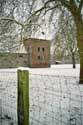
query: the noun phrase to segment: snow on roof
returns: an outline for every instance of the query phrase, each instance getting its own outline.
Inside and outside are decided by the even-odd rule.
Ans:
[[[50,40],[45,39],[33,38],[25,38],[23,39],[24,41],[29,40],[37,42],[35,41],[39,42],[37,41],[41,42],[39,41],[43,41],[47,42],[45,41],[50,42]]]

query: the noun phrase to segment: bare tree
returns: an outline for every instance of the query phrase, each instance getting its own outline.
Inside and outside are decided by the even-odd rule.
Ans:
[[[44,1],[44,5],[39,9],[32,14],[33,15],[37,15],[35,14],[39,13],[45,9],[46,11],[53,10],[55,8],[59,7],[61,5],[63,7],[64,7],[70,12],[74,19],[76,26],[76,30],[77,36],[76,34],[78,49],[79,47],[80,62],[80,78],[79,83],[83,83],[83,0],[46,0],[48,1]]]
[[[24,36],[25,37],[30,37],[34,31],[33,29],[35,24],[37,29],[38,25],[36,23],[38,18],[34,17],[29,20],[26,19],[29,17],[36,7],[36,2],[33,0],[9,0],[11,1],[7,0],[3,0],[1,6],[2,10],[0,14],[0,34],[1,48],[0,46],[1,50],[7,51],[6,50],[10,51],[8,50],[14,50],[16,46],[17,49],[20,43],[18,41],[22,42]]]
[[[72,59],[73,68],[77,67],[76,66],[75,62],[76,62],[77,57],[78,59],[78,49],[77,45],[76,32],[76,27],[72,17],[71,17],[70,13],[66,12],[67,13],[63,12],[60,14],[59,21],[58,23],[60,24],[58,26],[59,28],[55,35],[53,39],[54,43],[53,41],[54,53],[57,57],[57,51],[61,51],[61,54],[60,54],[62,57],[62,59],[66,59],[66,56],[68,60]]]
[[[53,17],[55,12],[57,9],[62,10],[66,8],[66,10],[68,10],[71,14],[73,16],[76,27],[76,31],[77,35],[76,34],[78,49],[79,47],[80,63],[80,78],[79,82],[82,83],[83,83],[83,13],[82,15],[83,11],[83,0],[40,0],[42,1],[42,5],[38,7],[36,7],[38,1],[36,0],[35,1],[34,4],[33,9],[30,10],[32,10],[31,13],[27,13],[29,12],[28,9],[24,9],[27,10],[26,15],[25,17],[25,12],[24,12],[23,16],[19,16],[22,15],[21,10],[22,10],[22,6],[27,5],[29,7],[27,3],[30,3],[30,5],[33,5],[33,2],[31,2],[35,0],[10,0],[11,1],[5,0],[4,1],[4,2],[1,0],[2,2],[1,12],[5,12],[5,14],[2,14],[3,16],[10,17],[13,19],[12,22],[17,22],[17,24],[18,24],[22,27],[21,29],[23,30],[23,25],[24,27],[27,21],[27,25],[28,25],[28,24],[31,20],[31,19],[36,17],[36,19],[38,19],[37,17],[40,17],[41,14],[42,16],[46,14],[47,13],[53,14],[50,16]],[[8,3],[12,2],[15,7],[13,8],[12,6],[11,9],[8,9],[8,5],[7,7],[6,4],[9,5]],[[10,22],[8,21],[10,20],[11,23],[11,19],[8,20],[7,18],[6,23],[6,24]],[[4,8],[5,6],[6,10],[2,8]],[[23,21],[22,19],[21,17],[23,17]],[[13,14],[10,13],[13,12]],[[21,3],[23,4],[18,4]],[[8,16],[11,15],[13,16]],[[26,21],[24,21],[25,19]],[[17,13],[19,14],[16,14]],[[2,19],[2,16],[1,17]]]

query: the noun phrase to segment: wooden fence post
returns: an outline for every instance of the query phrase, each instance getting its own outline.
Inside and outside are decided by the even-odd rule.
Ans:
[[[24,70],[18,69],[18,90],[17,94],[18,92],[17,101],[17,111],[18,121],[18,125],[29,125],[29,71],[28,70]]]

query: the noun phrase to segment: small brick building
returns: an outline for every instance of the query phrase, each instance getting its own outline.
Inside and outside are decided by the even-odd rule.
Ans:
[[[41,39],[29,38],[28,39],[24,39],[24,45],[26,50],[28,54],[28,59],[29,63],[28,61],[29,67],[35,67],[33,68],[38,67],[49,67],[50,65],[50,41]]]

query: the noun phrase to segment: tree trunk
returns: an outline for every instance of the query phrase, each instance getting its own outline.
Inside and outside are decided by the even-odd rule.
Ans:
[[[80,40],[77,41],[78,42],[79,54],[80,55],[80,80],[78,81],[83,84],[83,38],[81,39],[81,36],[80,35],[78,36]],[[81,29],[80,32],[81,32]],[[83,37],[83,36],[82,36]]]
[[[75,18],[76,20],[75,19],[77,31],[77,42],[79,50],[80,60],[80,72],[79,83],[82,83],[83,85],[83,22],[81,17],[79,15],[78,18]]]
[[[78,81],[83,84],[83,52],[80,52],[80,80]],[[83,42],[82,42],[82,46],[83,46]],[[83,47],[82,48],[83,48]]]
[[[73,68],[76,68],[75,60],[75,56],[73,52],[72,55],[72,60]]]

